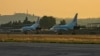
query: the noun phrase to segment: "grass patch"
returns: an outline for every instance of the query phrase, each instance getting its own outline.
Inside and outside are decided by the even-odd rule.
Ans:
[[[72,44],[100,44],[100,35],[31,35],[17,34],[8,34],[10,35],[4,34],[0,34],[0,42],[26,42],[39,43],[59,43]]]

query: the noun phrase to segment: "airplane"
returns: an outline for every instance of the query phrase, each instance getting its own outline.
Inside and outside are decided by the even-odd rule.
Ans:
[[[41,30],[39,22],[40,22],[40,21],[39,17],[36,22],[32,25],[30,26],[26,26],[22,27],[22,31],[25,35],[26,34],[29,32],[36,31],[37,34],[39,29],[40,30]]]
[[[59,34],[62,34],[62,31],[67,31],[71,30],[78,29],[81,27],[77,26],[77,19],[78,13],[76,13],[72,21],[72,22],[69,23],[64,25],[55,25],[50,28],[50,31],[53,31]]]

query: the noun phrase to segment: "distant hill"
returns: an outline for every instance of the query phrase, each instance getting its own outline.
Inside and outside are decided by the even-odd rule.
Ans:
[[[35,21],[36,20],[38,16],[30,15],[31,14],[20,13],[16,13],[13,15],[6,15],[0,16],[0,24],[2,24],[6,23],[10,21],[16,21],[20,20],[23,21],[26,17],[27,15],[28,19],[28,20],[33,21]]]
[[[22,13],[16,13],[13,15],[0,15],[0,24],[2,24],[6,23],[10,21],[16,21],[20,20],[23,21],[26,17],[27,16],[30,21],[34,21],[38,18],[36,17],[40,17],[38,16],[33,15]],[[83,25],[85,25],[89,23],[100,23],[100,18],[89,18],[85,19],[78,19],[78,24]],[[65,19],[67,23],[71,21],[73,18],[67,18]],[[60,20],[62,20],[62,17],[61,19],[57,18],[56,19],[57,24],[59,24]]]

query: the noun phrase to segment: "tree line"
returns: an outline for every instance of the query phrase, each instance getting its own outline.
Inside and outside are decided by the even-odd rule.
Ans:
[[[4,24],[1,24],[0,27],[3,28],[8,28],[6,27],[13,28],[20,28],[24,26],[29,26],[35,23],[35,21],[30,21],[29,22],[28,17],[25,17],[24,21],[19,21],[21,20],[15,21],[11,21]],[[52,26],[56,24],[56,18],[55,18],[51,16],[44,16],[40,18],[40,27],[44,29],[48,29],[52,27]],[[65,20],[61,20],[60,23],[60,25],[66,24]]]

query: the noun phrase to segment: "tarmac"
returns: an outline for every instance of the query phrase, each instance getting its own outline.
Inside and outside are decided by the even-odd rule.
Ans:
[[[51,43],[24,43],[10,42],[0,42],[0,56],[100,56],[100,45],[98,44],[65,44]]]

